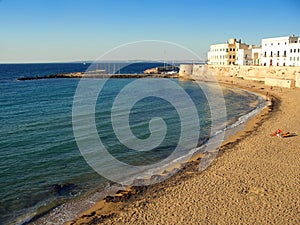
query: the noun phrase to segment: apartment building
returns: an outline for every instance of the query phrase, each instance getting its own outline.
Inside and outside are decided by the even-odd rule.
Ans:
[[[293,35],[291,36],[268,38],[262,39],[262,52],[261,61],[263,66],[300,66],[300,38]]]

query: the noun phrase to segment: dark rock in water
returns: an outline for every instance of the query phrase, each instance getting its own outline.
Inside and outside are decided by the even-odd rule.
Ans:
[[[62,195],[66,194],[68,192],[76,187],[76,185],[71,183],[72,184],[66,183],[68,184],[56,184],[52,185],[51,191],[55,193],[55,194]]]

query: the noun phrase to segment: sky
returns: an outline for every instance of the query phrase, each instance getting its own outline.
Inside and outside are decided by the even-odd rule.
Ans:
[[[293,35],[300,35],[300,0],[257,0],[245,1],[230,0],[226,1],[216,0],[122,0],[0,0],[0,63],[35,62],[61,62],[94,60],[106,52],[120,45],[132,42],[146,40],[160,40],[175,43],[191,50],[205,60],[210,44],[226,42],[230,38],[237,38],[248,44],[260,45],[262,38]]]

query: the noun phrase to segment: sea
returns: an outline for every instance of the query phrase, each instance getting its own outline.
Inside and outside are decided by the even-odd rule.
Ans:
[[[72,121],[72,108],[80,78],[39,79],[33,80],[19,81],[18,78],[27,77],[38,77],[64,73],[85,72],[92,65],[88,63],[35,63],[31,64],[0,64],[0,210],[0,224],[25,224],[39,217],[48,216],[47,221],[51,224],[51,219],[49,215],[59,207],[75,200],[83,199],[96,191],[107,190],[114,182],[101,174],[97,173],[86,160],[78,146],[75,138]],[[164,119],[167,128],[166,135],[162,142],[154,150],[136,152],[127,147],[119,140],[112,127],[111,112],[113,104],[121,90],[138,79],[123,79],[109,79],[102,90],[101,100],[97,101],[95,108],[95,121],[99,137],[112,156],[118,160],[130,165],[141,166],[161,161],[172,153],[180,138],[180,116],[171,102],[154,96],[150,96],[136,102],[130,111],[129,124],[132,128],[132,134],[142,140],[150,137],[149,121],[153,118],[159,117]],[[222,88],[226,105],[226,123],[219,127],[220,130],[230,130],[242,125],[263,107],[263,99],[256,94],[235,88]],[[195,82],[171,79],[173,83],[180,86],[188,95],[196,107],[200,123],[197,147],[204,145],[211,135],[211,120],[209,104],[205,94]],[[106,63],[109,68],[123,68],[113,72],[121,74],[140,74],[146,69],[163,65],[161,63],[149,62],[132,62],[124,67],[120,64]],[[178,158],[191,151],[189,147],[181,149]],[[101,168],[113,173],[113,164]],[[52,224],[67,222],[63,220]],[[122,109],[117,112],[122,114]]]

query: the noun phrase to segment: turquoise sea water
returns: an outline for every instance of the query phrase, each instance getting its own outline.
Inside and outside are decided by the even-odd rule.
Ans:
[[[100,176],[87,164],[77,146],[72,127],[72,104],[79,79],[58,79],[22,81],[17,81],[16,77],[33,76],[41,76],[59,73],[85,71],[90,65],[74,64],[38,64],[0,65],[0,208],[0,225],[25,221],[37,211],[42,212],[73,198],[81,195],[92,189],[106,186],[110,181]],[[130,114],[130,124],[133,134],[142,139],[149,136],[148,124],[151,118],[160,117],[164,119],[168,128],[166,139],[153,151],[137,153],[125,147],[117,138],[111,125],[110,111],[115,98],[122,88],[132,82],[134,79],[111,79],[106,84],[103,90],[101,99],[97,100],[95,121],[99,132],[99,136],[111,154],[120,161],[133,165],[145,165],[162,160],[171,154],[179,139],[180,127],[180,119],[174,107],[168,102],[160,98],[148,97],[136,103]],[[244,91],[225,89],[224,93],[227,109],[227,120],[233,123],[237,121],[244,115],[255,109],[258,104],[251,104],[258,100],[257,96]],[[199,115],[201,127],[199,141],[199,145],[208,138],[210,131],[210,112],[205,96],[194,82],[182,82],[175,79],[173,81],[181,86],[188,94],[194,102]],[[129,73],[140,73],[145,69],[155,66],[150,64],[145,65],[137,64],[130,67]],[[114,170],[108,166],[106,170]],[[185,155],[185,149],[180,153]]]

